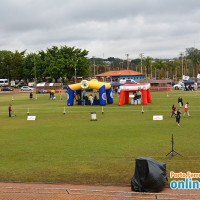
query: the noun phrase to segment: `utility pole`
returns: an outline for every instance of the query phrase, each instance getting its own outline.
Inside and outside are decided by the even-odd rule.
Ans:
[[[10,72],[9,65],[7,63],[8,76],[8,86],[10,83]]]
[[[76,62],[75,65],[75,84],[76,82],[76,78],[77,80],[76,75]]]
[[[141,58],[141,74],[142,72],[142,58],[144,55],[145,54],[141,53],[139,55]]]
[[[34,56],[34,68],[35,78],[34,81],[36,85],[36,71],[35,58],[35,53]]]
[[[123,70],[123,61],[118,64],[121,64],[121,66],[120,70]]]
[[[180,54],[182,61],[182,79],[183,77],[183,57],[184,53],[182,51]]]
[[[95,57],[93,55],[93,63],[94,73],[94,77],[95,75]]]
[[[129,54],[125,54],[127,57],[127,70],[129,70],[129,59],[128,61]]]

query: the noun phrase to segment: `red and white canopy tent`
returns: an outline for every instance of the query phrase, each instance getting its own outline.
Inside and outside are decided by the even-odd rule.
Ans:
[[[150,83],[145,83],[141,84],[127,84],[120,86],[120,90],[119,105],[122,106],[124,102],[124,98],[125,100],[125,104],[129,104],[129,92],[137,91],[141,91],[142,93],[142,97],[143,105],[147,105],[147,104],[152,102],[150,90]]]

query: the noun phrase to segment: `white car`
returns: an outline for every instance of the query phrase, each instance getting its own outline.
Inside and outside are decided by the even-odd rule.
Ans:
[[[21,91],[34,91],[34,88],[27,86],[23,86],[22,88],[21,86]]]
[[[183,88],[184,88],[184,84],[181,82],[179,82],[179,83],[173,86],[173,87],[175,90],[179,90]]]

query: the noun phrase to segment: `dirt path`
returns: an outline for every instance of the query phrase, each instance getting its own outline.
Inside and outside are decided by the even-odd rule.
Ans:
[[[0,182],[0,200],[60,200],[69,200],[67,199],[74,200],[112,200],[117,199],[117,200],[140,199],[171,199],[200,199],[200,190],[172,190],[169,188],[165,188],[162,192],[157,195],[153,194],[132,193],[130,186],[113,186],[91,185],[65,184],[36,183],[22,183]],[[180,195],[174,195],[176,194],[182,194]],[[69,196],[68,191],[70,194]]]

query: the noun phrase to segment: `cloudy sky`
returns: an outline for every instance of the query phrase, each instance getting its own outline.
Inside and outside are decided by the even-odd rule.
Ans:
[[[22,51],[27,49],[27,52],[33,52],[39,50],[43,50],[50,48],[54,45],[58,46],[65,45],[85,49],[89,51],[89,57],[102,57],[106,58],[112,56],[124,59],[126,58],[125,54],[129,54],[131,59],[139,58],[139,53],[144,53],[144,56],[151,56],[155,58],[171,58],[176,57],[187,48],[192,47],[200,48],[200,0],[0,0],[0,50]]]

